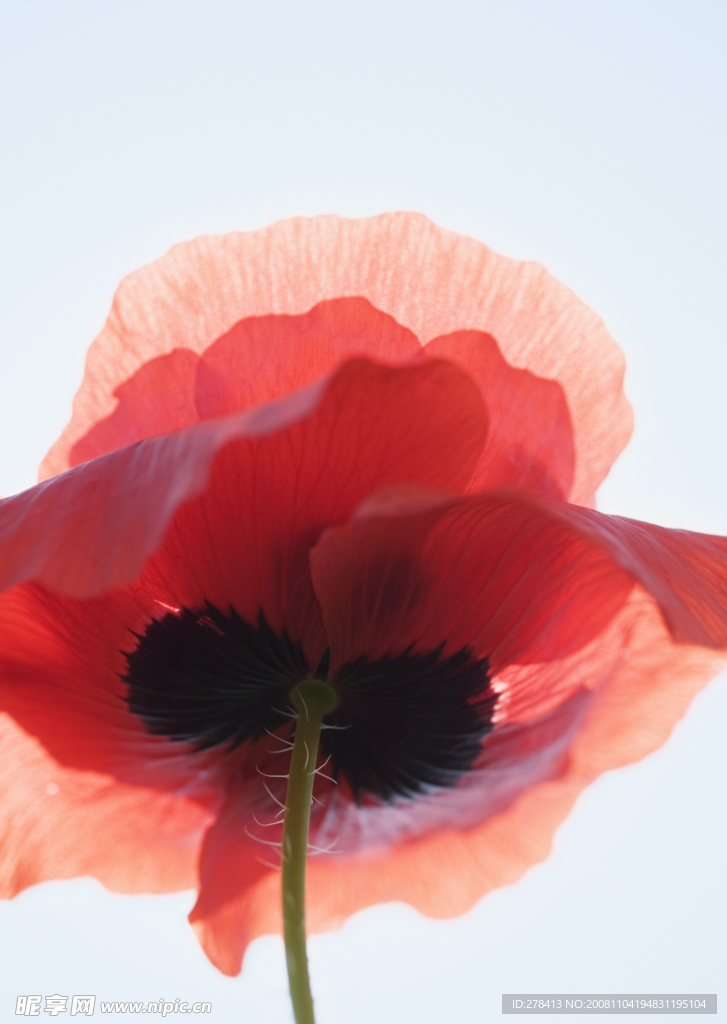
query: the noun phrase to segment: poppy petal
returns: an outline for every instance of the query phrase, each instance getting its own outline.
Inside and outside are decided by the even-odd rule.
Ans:
[[[178,349],[148,361],[113,392],[119,404],[108,417],[98,422],[72,448],[68,462],[74,466],[140,440],[211,418],[226,415],[278,399],[315,381],[329,373],[346,358],[358,354],[394,365],[422,358],[422,348],[415,336],[361,298],[344,298],[321,303],[302,316],[251,317],[238,322],[200,356],[188,349]]]
[[[600,633],[624,604],[634,580],[605,553],[568,524],[554,519],[547,511],[515,492],[494,493],[453,500],[417,515],[361,515],[346,526],[327,530],[311,553],[312,577],[330,644],[332,671],[365,655],[371,660],[397,655],[410,648],[422,654],[444,646],[443,657],[468,647],[480,658],[487,657],[494,674],[513,662],[524,664],[543,663],[579,650]]]
[[[210,960],[223,973],[232,976],[239,974],[246,946],[262,932],[255,926],[255,917],[250,911],[261,884],[277,888],[277,907],[280,903],[279,872],[270,865],[276,853],[252,838],[249,826],[253,821],[249,795],[245,789],[236,789],[231,793],[205,838],[200,855],[198,889],[198,899],[189,917],[199,941]],[[279,914],[271,931],[280,930]]]
[[[505,361],[496,342],[490,335],[473,331],[463,331],[433,340],[426,345],[426,353],[431,356],[451,359],[466,370],[478,383],[485,398],[489,420],[488,438],[479,463],[467,490],[472,493],[508,486],[521,488],[542,497],[565,500],[571,493],[574,475],[575,454],[571,421],[563,388],[557,381],[542,379],[526,369],[516,369]]]
[[[469,646],[481,657],[487,656],[495,673],[512,664],[544,663],[577,651],[601,632],[623,604],[636,578],[660,605],[675,640],[717,648],[727,648],[727,539],[652,526],[561,503],[538,500],[515,492],[495,492],[449,502],[416,515],[401,516],[370,500],[349,525],[327,531],[311,554],[312,574],[331,645],[331,664],[334,669],[367,653],[372,658],[398,654],[412,645],[415,650],[432,650],[444,642],[449,653]]]
[[[308,588],[307,549],[327,523],[345,521],[359,502],[376,487],[408,480],[451,491],[464,487],[482,450],[487,421],[478,389],[468,376],[451,364],[434,360],[417,366],[391,368],[352,359],[327,380],[257,409],[209,421],[110,453],[0,503],[0,586],[7,588],[29,578],[80,599],[132,582],[160,543],[176,513],[176,539],[187,546],[224,545],[197,563],[208,567],[207,584],[230,576],[234,562],[238,593],[250,581],[257,602],[266,588]],[[226,491],[243,520],[230,519],[230,507],[212,516],[223,536],[195,533],[199,516],[213,515],[212,508],[189,500],[211,488]],[[292,579],[264,561],[278,558],[287,549]],[[271,596],[270,610],[279,623],[282,611]],[[248,554],[238,565],[232,554]],[[241,569],[251,560],[249,578]]]
[[[94,459],[0,503],[0,590],[31,579],[77,598],[89,597],[136,579],[146,559],[159,544],[178,506],[204,489],[216,453],[237,438],[246,438],[251,445],[257,436],[282,431],[293,422],[312,413],[318,403],[322,388],[315,386],[272,406],[188,428],[179,432],[152,438]]]
[[[3,756],[0,768],[0,877],[5,895],[45,879],[92,874],[116,891],[172,891],[195,884],[196,860],[205,831],[219,802],[220,767],[209,754],[186,755],[188,748],[148,734],[137,717],[128,713],[122,679],[126,667],[122,651],[133,645],[132,631],[148,618],[141,595],[119,591],[96,600],[79,602],[32,584],[23,584],[0,595],[0,718],[3,722]]]
[[[196,403],[200,419],[223,415],[271,401],[311,383],[329,373],[345,359],[358,355],[390,365],[409,363],[422,357],[422,347],[415,336],[391,317],[374,308],[366,299],[353,297],[325,301],[301,316],[274,315],[242,319],[203,353],[197,373]]]
[[[187,349],[177,349],[142,365],[132,377],[116,388],[114,394],[119,404],[108,417],[95,423],[86,435],[75,444],[70,455],[69,466],[77,465],[149,437],[179,429],[197,421],[195,389],[199,357]]]
[[[668,528],[612,515],[603,515],[592,510],[549,502],[547,507],[553,515],[575,527],[582,535],[608,552],[617,564],[634,576],[657,601],[675,639],[680,642],[696,644],[717,649],[727,648],[727,538]]]
[[[29,735],[6,714],[0,713],[0,733],[3,755],[0,771],[0,863],[1,895],[8,898],[30,885],[46,880],[93,875],[109,888],[121,892],[170,892],[194,886],[199,848],[211,818],[209,811],[193,800],[139,784],[124,784],[105,772],[69,768],[56,761],[36,738]]]
[[[124,676],[129,669],[124,652],[134,648],[137,638],[153,616],[169,607],[158,600],[168,595],[135,587],[118,589],[97,599],[79,601],[28,582],[0,595],[0,712],[7,713],[27,733],[35,737],[54,760],[64,767],[100,773],[129,785],[179,793],[210,809],[221,800],[215,787],[220,773],[210,772],[215,759],[197,753],[193,765],[181,756],[192,748],[149,734],[138,717],[129,713]]]
[[[516,881],[527,868],[549,856],[554,830],[567,816],[577,795],[602,772],[639,760],[663,744],[697,692],[725,665],[725,656],[700,647],[673,643],[654,601],[637,586],[615,624],[591,650],[593,667],[599,666],[600,681],[587,714],[554,778],[546,779],[525,790],[508,808],[474,828],[441,830],[398,845],[380,856],[362,857],[357,864],[341,863],[334,858],[312,863],[309,884],[312,929],[337,928],[350,913],[375,903],[402,899],[430,917],[449,917],[466,912],[486,891]]]
[[[332,856],[309,859],[306,874],[306,926],[309,934],[340,928],[351,914],[371,905],[403,900],[431,917],[448,917],[463,913],[490,889],[516,881],[529,866],[548,857],[553,830],[567,815],[581,787],[572,783],[548,783],[532,788],[515,808],[468,832],[442,831],[362,857]],[[271,870],[260,876],[252,875],[247,886],[203,918],[204,905],[201,898],[191,917],[207,955],[225,974],[238,974],[246,946],[258,936],[281,932],[281,889],[279,872]],[[234,860],[234,846],[230,844],[228,861]]]
[[[117,292],[107,324],[88,352],[85,376],[75,401],[72,420],[42,465],[41,480],[68,468],[74,445],[117,407],[114,392],[146,363],[181,347],[200,355],[242,319],[277,314],[303,314],[321,301],[360,295],[423,341],[466,329],[493,336],[509,365],[561,385],[572,421],[576,466],[569,500],[587,505],[631,433],[631,410],[622,393],[623,357],[598,317],[539,265],[508,260],[477,242],[436,227],[422,215],[400,213],[359,220],[325,217],[284,221],[260,231],[202,238],[174,247],[167,255],[125,279]]]

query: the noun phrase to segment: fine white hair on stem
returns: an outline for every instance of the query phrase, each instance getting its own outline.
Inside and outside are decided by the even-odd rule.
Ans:
[[[262,865],[276,871],[280,872],[282,869],[282,864],[272,864],[265,860],[261,858],[256,856],[256,861]]]
[[[293,743],[271,732],[265,727],[265,732],[272,738],[283,745],[282,749],[276,750],[268,750],[267,753],[274,756],[282,755],[293,750]]]
[[[333,784],[337,784],[337,781],[331,777],[323,773],[322,770],[328,763],[332,759],[330,754],[326,759],[320,766],[308,774],[313,775],[319,775],[323,778],[325,778],[332,782]]]
[[[271,799],[276,803],[281,810],[285,811],[285,804],[278,799],[272,792],[267,784],[263,782],[263,786]]]
[[[278,708],[272,708],[270,709],[276,713],[292,719],[297,719],[299,716],[298,712],[291,709],[287,710],[283,710]]]
[[[308,722],[310,721],[308,709],[306,703],[303,698],[298,688],[297,695],[303,705],[305,711],[306,717],[306,721]]]
[[[272,738],[281,743],[286,744],[286,749],[293,749],[293,743],[275,734],[265,727],[265,732]]]
[[[341,731],[349,729],[353,726],[349,725],[328,724],[322,723],[320,728],[322,730],[326,729],[333,730],[337,730]]]
[[[245,826],[244,831],[249,838],[258,843],[275,848],[276,850],[280,850],[281,845],[279,841],[277,842],[266,840],[256,836]]]
[[[313,856],[314,855],[334,853],[343,853],[343,850],[337,850],[333,849],[338,841],[340,837],[336,837],[327,847],[319,847],[309,843],[308,847],[309,855]]]
[[[305,771],[306,768],[310,758],[310,752],[307,744],[305,740],[303,742],[306,752],[306,758],[304,766],[303,765]]]
[[[271,774],[263,772],[257,765],[256,767],[257,772],[266,778],[281,778],[288,779],[290,774]]]
[[[283,822],[279,820],[274,820],[268,823],[264,823],[258,820],[255,814],[253,814],[253,818],[257,825],[261,827],[266,827],[279,826],[283,824]]]

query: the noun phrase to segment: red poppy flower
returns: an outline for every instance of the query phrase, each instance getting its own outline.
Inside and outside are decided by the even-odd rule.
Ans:
[[[236,973],[249,940],[280,928],[279,877],[274,860],[287,759],[290,689],[310,672],[329,679],[340,697],[322,736],[312,820],[307,919],[312,930],[334,927],[355,910],[375,902],[405,900],[431,916],[459,915],[490,889],[513,881],[549,851],[551,836],[581,790],[601,772],[638,759],[662,744],[696,690],[723,665],[727,638],[727,540],[601,515],[593,509],[595,491],[630,435],[630,411],[621,391],[622,357],[597,317],[538,265],[516,263],[415,216],[398,214],[355,222],[326,217],[185,244],[122,282],[105,329],[91,348],[70,424],[44,463],[42,484],[0,503],[0,651],[3,742],[1,876],[5,896],[44,879],[92,874],[117,892],[200,890],[191,919],[210,958],[225,973]]]

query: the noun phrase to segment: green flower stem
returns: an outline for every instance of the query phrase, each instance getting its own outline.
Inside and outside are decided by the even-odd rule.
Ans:
[[[323,717],[337,702],[336,692],[328,683],[315,679],[307,679],[297,685],[292,694],[293,703],[299,713],[296,722],[283,823],[282,852],[282,891],[284,935],[289,986],[296,1024],[315,1024],[306,950],[305,907],[305,881],[309,826],[316,761]]]

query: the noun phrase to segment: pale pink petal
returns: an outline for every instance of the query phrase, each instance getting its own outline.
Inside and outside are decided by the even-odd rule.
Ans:
[[[128,277],[119,287],[107,325],[89,351],[84,380],[74,403],[73,418],[41,468],[42,479],[68,468],[73,445],[116,409],[115,391],[147,362],[181,347],[200,354],[245,317],[304,313],[323,300],[360,295],[416,335],[422,343],[464,329],[492,334],[508,364],[562,386],[575,435],[575,474],[570,500],[587,504],[631,433],[631,412],[622,392],[623,358],[598,317],[541,266],[502,258],[480,243],[439,228],[421,215],[401,213],[351,221],[332,216],[288,220],[256,232],[204,237],[175,247],[165,256]]]

